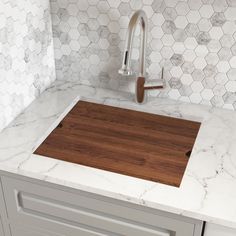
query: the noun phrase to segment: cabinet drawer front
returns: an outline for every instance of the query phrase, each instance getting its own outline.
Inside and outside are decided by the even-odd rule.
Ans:
[[[16,180],[12,178],[3,177],[3,187],[6,195],[6,199],[9,216],[11,223],[20,222],[27,224],[35,225],[35,227],[50,230],[66,236],[77,236],[80,231],[83,236],[107,235],[116,236],[124,235],[127,236],[131,235],[140,236],[172,236],[173,234],[177,236],[190,236],[194,235],[194,224],[182,221],[157,214],[155,214],[122,205],[106,198],[103,199],[95,195],[83,193],[78,191],[78,194],[68,192],[35,184],[29,182]]]

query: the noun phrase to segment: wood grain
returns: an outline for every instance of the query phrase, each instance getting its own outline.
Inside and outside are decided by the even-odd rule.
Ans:
[[[37,154],[57,159],[80,164],[114,172],[140,178],[154,181],[179,187],[189,159],[186,154],[193,146],[200,127],[200,123],[141,112],[81,101],[69,112],[69,113],[62,121],[60,125],[51,133],[35,152]]]

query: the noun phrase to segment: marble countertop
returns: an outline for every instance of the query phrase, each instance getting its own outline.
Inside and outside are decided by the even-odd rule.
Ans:
[[[134,104],[132,95],[123,93],[80,85],[73,82],[56,82],[36,100],[0,134],[0,170],[6,171],[82,190],[138,204],[205,221],[230,227],[236,228],[236,112],[187,103],[161,98],[156,98],[143,105]],[[53,128],[80,99],[115,106],[197,121],[201,121],[202,123],[194,148],[181,184],[179,188],[92,168],[35,155],[31,155],[33,151]]]

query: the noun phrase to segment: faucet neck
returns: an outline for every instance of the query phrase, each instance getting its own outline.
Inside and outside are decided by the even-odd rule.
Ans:
[[[126,75],[132,74],[131,71],[131,60],[133,44],[133,40],[136,28],[138,23],[140,22],[141,30],[140,54],[139,67],[139,76],[144,77],[146,73],[145,63],[146,59],[146,52],[147,32],[148,32],[147,27],[148,22],[146,14],[143,10],[139,10],[135,12],[131,18],[128,28],[128,32],[126,40],[125,50],[124,54],[123,61],[122,69],[123,73],[128,74]]]

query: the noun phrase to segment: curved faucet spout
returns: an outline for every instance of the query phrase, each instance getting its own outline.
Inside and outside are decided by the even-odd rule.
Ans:
[[[133,73],[131,69],[131,60],[133,45],[133,40],[135,32],[136,27],[139,22],[141,23],[141,40],[140,47],[139,74],[137,79],[136,80],[136,88],[135,92],[136,96],[136,102],[141,103],[143,103],[145,96],[145,92],[146,90],[157,89],[162,89],[164,85],[150,86],[145,86],[146,74],[146,69],[145,65],[146,57],[147,31],[148,32],[147,28],[148,20],[146,14],[143,10],[137,10],[133,15],[129,23],[124,54],[122,67],[119,71],[120,74],[126,76],[132,75]],[[163,75],[164,69],[162,69],[161,79],[163,79]]]
[[[131,18],[128,28],[128,31],[126,41],[122,67],[119,71],[120,74],[125,75],[132,75],[133,73],[131,69],[131,60],[133,44],[133,40],[135,32],[136,27],[139,22],[141,23],[141,38],[140,53],[140,57],[139,64],[140,62],[139,72],[139,76],[144,77],[145,77],[146,72],[145,63],[146,52],[147,32],[148,32],[147,27],[148,20],[146,14],[143,10],[139,10],[135,12]]]

